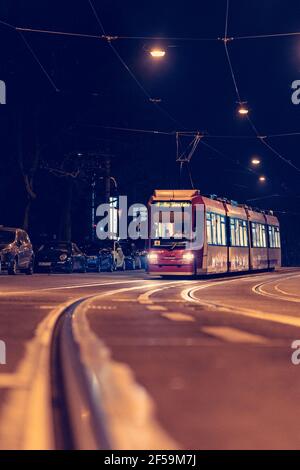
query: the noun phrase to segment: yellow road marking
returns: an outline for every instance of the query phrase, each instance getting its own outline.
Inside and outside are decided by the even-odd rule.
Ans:
[[[161,311],[168,310],[164,307],[159,305],[151,305],[147,306],[148,311],[149,310],[156,311]]]
[[[181,313],[179,312],[172,312],[168,313],[163,313],[161,316],[168,319],[173,321],[186,322],[194,322],[196,321],[194,317],[190,315]]]
[[[21,388],[27,385],[25,380],[24,382],[24,378],[21,374],[17,373],[0,373],[0,388]],[[4,367],[6,366],[2,366],[0,367]]]
[[[0,381],[2,387],[6,383],[7,387],[12,387],[2,409],[0,422],[6,424],[0,428],[0,445],[2,449],[42,450],[54,448],[54,443],[50,385],[51,376],[50,371],[50,347],[53,329],[57,319],[71,302],[60,305],[49,313],[37,327],[34,338],[27,343],[25,354],[14,374],[5,374]]]
[[[43,310],[52,309],[56,308],[56,306],[50,305],[42,305],[38,307],[39,309]]]
[[[142,279],[138,280],[132,280],[126,281],[116,280],[112,282],[98,283],[80,284],[65,286],[61,286],[45,288],[37,289],[22,291],[8,291],[0,292],[0,297],[19,295],[26,295],[24,294],[31,295],[37,293],[44,292],[60,290],[68,290],[80,288],[93,287],[97,287],[109,285],[121,284],[125,284],[141,282],[144,280]]]
[[[229,342],[238,343],[248,343],[265,344],[269,343],[267,339],[259,335],[252,334],[235,328],[227,327],[215,327],[204,327],[200,330],[207,334],[212,335],[216,337]]]

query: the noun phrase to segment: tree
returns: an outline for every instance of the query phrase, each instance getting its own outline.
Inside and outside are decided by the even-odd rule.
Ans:
[[[24,141],[24,109],[20,110],[17,114],[17,137],[18,147],[17,152],[19,165],[22,176],[27,197],[27,201],[24,209],[23,224],[24,230],[28,231],[30,223],[30,216],[32,204],[37,198],[37,194],[34,189],[34,181],[36,173],[39,167],[40,153],[40,143],[38,129],[38,124],[39,112],[37,107],[34,112],[33,129],[33,139],[34,143],[33,148],[29,153],[29,158],[26,159],[26,155]]]

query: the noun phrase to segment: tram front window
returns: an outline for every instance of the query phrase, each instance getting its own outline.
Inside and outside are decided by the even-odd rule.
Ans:
[[[185,248],[185,242],[190,240],[191,232],[191,204],[184,202],[158,202],[153,205],[151,218],[152,224],[151,228],[152,235],[151,246],[156,247],[167,247],[176,245],[176,248]]]

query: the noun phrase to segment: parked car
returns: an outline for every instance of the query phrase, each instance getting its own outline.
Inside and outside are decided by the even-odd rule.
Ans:
[[[105,258],[106,255],[107,257],[107,252],[111,253],[113,259],[114,267],[115,270],[125,270],[126,268],[125,261],[125,257],[121,246],[119,242],[114,240],[104,240],[99,242],[101,249],[101,251],[104,250],[103,257],[101,258],[104,263],[106,263]]]
[[[142,265],[140,256],[138,251],[134,243],[130,241],[126,240],[120,242],[120,245],[124,254],[125,258],[125,268],[129,270],[141,269]]]
[[[86,256],[87,268],[90,271],[94,271],[99,272],[103,271],[112,272],[116,269],[116,265],[114,257],[113,249],[110,243],[102,242],[96,242],[92,244],[84,246],[83,250]]]
[[[34,262],[34,254],[31,242],[27,233],[22,229],[0,226],[0,248],[1,270],[7,270],[8,274],[13,275],[17,274],[18,271],[23,272],[29,275],[33,274]]]
[[[86,271],[86,257],[82,251],[78,247],[75,243],[59,241],[53,241],[46,243],[40,247],[36,255],[36,270],[40,272],[45,271],[51,272],[54,271],[70,273],[75,271],[85,273]]]
[[[93,271],[100,272],[100,262],[99,247],[91,244],[92,245],[85,245],[81,248],[84,253],[86,257],[86,266],[88,271]]]

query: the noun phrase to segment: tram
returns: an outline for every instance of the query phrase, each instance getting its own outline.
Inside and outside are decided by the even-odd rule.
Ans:
[[[214,196],[202,196],[199,190],[155,190],[149,202],[149,224],[150,228],[148,262],[148,271],[150,275],[173,276],[191,276],[216,273],[245,272],[263,270],[273,270],[281,266],[281,254],[280,225],[278,220],[271,211],[267,212],[255,210],[248,206]]]

